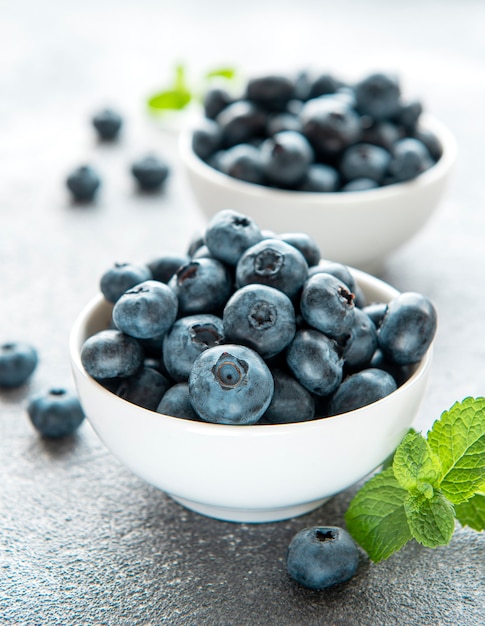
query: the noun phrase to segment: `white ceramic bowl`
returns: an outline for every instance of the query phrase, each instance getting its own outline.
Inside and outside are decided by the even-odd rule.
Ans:
[[[100,295],[87,305],[74,324],[70,339],[70,354],[75,381],[84,410],[98,436],[116,457],[138,476],[159,488],[185,507],[214,518],[240,522],[264,522],[281,520],[300,515],[319,507],[325,500],[360,480],[381,464],[396,447],[416,416],[425,388],[431,357],[431,348],[409,380],[387,397],[371,405],[338,416],[293,424],[244,426],[211,424],[175,418],[147,410],[126,401],[108,391],[86,373],[80,360],[80,348],[87,337],[108,326],[112,306]],[[353,272],[368,301],[388,301],[398,294],[396,290],[378,279],[359,271]]]
[[[422,115],[421,127],[435,133],[442,145],[442,156],[436,164],[414,180],[360,192],[317,193],[279,190],[238,180],[222,173],[203,162],[192,150],[192,130],[196,123],[194,119],[180,134],[179,151],[191,188],[199,206],[208,219],[222,209],[232,209],[252,217],[262,229],[274,230],[276,223],[280,232],[309,232],[319,245],[323,257],[365,270],[375,272],[383,263],[386,257],[418,232],[429,219],[439,204],[456,157],[456,144],[453,136],[441,122],[427,115]]]

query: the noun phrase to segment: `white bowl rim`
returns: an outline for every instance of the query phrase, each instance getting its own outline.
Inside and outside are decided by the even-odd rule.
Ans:
[[[389,199],[405,192],[410,189],[425,187],[432,182],[441,178],[451,167],[456,160],[457,152],[457,144],[453,134],[441,121],[429,114],[423,113],[420,118],[422,128],[435,133],[441,144],[442,154],[438,161],[431,167],[413,180],[396,183],[371,189],[351,192],[312,192],[278,189],[239,180],[217,170],[206,163],[195,154],[191,147],[191,136],[196,123],[193,119],[185,125],[180,134],[179,141],[179,153],[183,161],[188,168],[215,185],[225,187],[235,192],[257,196],[266,199],[276,201],[280,198],[291,198],[307,204],[353,204],[363,201],[371,201],[378,198],[382,200]]]
[[[165,421],[173,427],[178,424],[182,430],[188,429],[192,432],[206,435],[210,433],[238,436],[244,435],[251,436],[268,436],[271,431],[280,435],[289,434],[296,428],[310,430],[320,428],[326,423],[336,420],[351,421],[358,415],[367,412],[372,407],[389,401],[389,398],[397,398],[404,393],[425,375],[431,364],[433,349],[432,344],[409,378],[392,393],[376,402],[348,412],[327,417],[318,418],[308,421],[277,424],[233,425],[225,424],[218,424],[180,418],[156,412],[131,403],[108,390],[86,372],[81,361],[80,348],[84,339],[84,329],[85,323],[94,312],[103,305],[110,306],[102,294],[97,294],[80,312],[72,327],[69,339],[69,349],[71,360],[71,365],[92,385],[96,392],[110,394],[114,403],[128,404],[136,411],[153,417],[154,412],[162,422]],[[395,296],[399,295],[399,291],[384,281],[372,275],[357,269],[350,268],[358,282],[366,281],[375,287],[384,288]]]

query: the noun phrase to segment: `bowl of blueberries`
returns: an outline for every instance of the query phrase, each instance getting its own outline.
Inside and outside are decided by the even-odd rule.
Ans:
[[[227,207],[240,211],[256,220],[262,229],[272,229],[276,223],[280,232],[300,230],[311,233],[327,257],[339,262],[374,272],[393,251],[414,236],[426,223],[439,205],[456,157],[456,145],[453,135],[443,124],[425,111],[421,101],[405,98],[398,76],[384,72],[368,74],[354,82],[344,81],[330,73],[300,72],[294,76],[279,74],[251,77],[237,95],[220,86],[209,89],[205,95],[202,114],[192,119],[180,136],[180,153],[189,184],[200,207],[208,218]]]
[[[127,468],[189,509],[214,518],[237,522],[264,522],[282,520],[307,513],[374,471],[394,450],[416,417],[426,387],[437,324],[437,312],[429,299],[420,293],[399,291],[370,274],[323,257],[314,238],[305,232],[267,233],[249,216],[228,208],[213,215],[200,238],[179,256],[163,254],[144,263],[117,263],[100,273],[99,293],[80,313],[71,331],[70,354],[75,383],[86,416],[103,443]]]

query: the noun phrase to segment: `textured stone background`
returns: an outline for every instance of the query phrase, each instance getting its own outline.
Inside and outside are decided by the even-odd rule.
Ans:
[[[448,125],[457,138],[460,155],[445,201],[424,230],[390,258],[381,275],[400,289],[424,292],[436,303],[440,320],[431,381],[415,426],[425,428],[458,398],[484,394],[484,282],[485,188],[483,180],[483,146],[485,142],[485,6],[481,0],[408,0],[402,3],[368,0],[277,2],[247,0],[243,3],[86,0],[81,3],[19,0],[0,4],[0,340],[23,339],[37,346],[42,360],[31,382],[21,390],[0,393],[0,624],[85,625],[183,624],[188,625],[482,625],[484,613],[484,537],[459,528],[449,546],[430,551],[412,543],[378,567],[363,559],[356,578],[323,594],[304,590],[287,578],[283,561],[288,543],[299,528],[316,523],[340,524],[354,489],[348,490],[317,511],[300,518],[274,524],[252,525],[224,523],[190,513],[132,475],[105,448],[86,422],[74,438],[58,443],[39,439],[24,413],[30,395],[47,387],[71,383],[67,346],[70,327],[81,308],[96,293],[100,274],[115,261],[147,260],[164,250],[180,251],[203,225],[203,218],[188,190],[177,160],[176,133],[147,118],[143,99],[167,81],[175,61],[185,60],[194,79],[207,69],[230,62],[249,72],[266,69],[299,68],[312,64],[354,78],[371,69],[397,69],[408,94],[422,96],[427,107]],[[132,160],[152,149],[170,160],[174,171],[164,194],[157,196],[138,195],[128,172]],[[63,185],[67,171],[88,160],[102,173],[103,187],[96,204],[82,209],[71,204]],[[98,145],[89,124],[90,113],[110,103],[125,114],[126,124],[122,139],[114,146]]]

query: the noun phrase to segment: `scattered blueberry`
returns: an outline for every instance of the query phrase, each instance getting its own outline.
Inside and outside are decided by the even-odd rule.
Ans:
[[[27,381],[34,371],[38,363],[38,355],[36,349],[30,345],[22,342],[8,342],[0,345],[0,388],[16,388],[22,385]]]
[[[101,179],[95,169],[89,165],[82,165],[70,173],[67,178],[66,183],[67,187],[72,195],[74,200],[81,202],[92,202],[101,183]]]
[[[110,141],[114,140],[118,136],[123,123],[123,120],[120,114],[112,109],[106,108],[95,114],[92,119],[92,123],[97,132],[98,135],[101,140]]]
[[[54,388],[34,396],[29,402],[27,409],[28,415],[33,425],[38,432],[47,437],[52,438],[60,438],[73,434],[84,420],[84,413],[78,398],[73,392],[62,388]]]
[[[323,526],[306,528],[298,532],[291,541],[287,550],[286,561],[287,570],[290,577],[298,583],[310,589],[321,590],[349,580],[356,573],[359,561],[359,555],[358,548],[349,534],[343,528]]]
[[[131,168],[131,171],[139,186],[142,190],[151,191],[159,190],[168,178],[170,171],[169,167],[165,162],[155,155],[150,154],[134,162]]]

